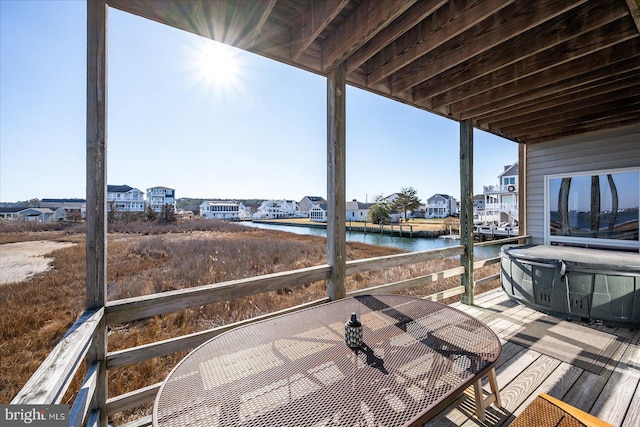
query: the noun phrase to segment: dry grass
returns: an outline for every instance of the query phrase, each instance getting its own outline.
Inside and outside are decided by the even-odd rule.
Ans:
[[[120,233],[109,233],[108,272],[108,295],[110,300],[142,295],[318,265],[326,262],[325,238],[243,227],[236,224],[221,223],[199,232],[196,224],[158,227],[123,228]],[[8,403],[20,389],[83,310],[85,272],[84,235],[58,231],[8,233],[2,229],[2,241],[37,240],[51,239],[76,241],[81,244],[54,253],[54,269],[36,276],[25,282],[0,287],[0,303],[3,309],[0,313],[0,403]],[[324,281],[297,287],[204,306],[117,326],[109,330],[109,351],[121,349],[178,336],[245,319],[323,297],[326,293]],[[185,354],[180,353],[109,371],[109,395],[114,396],[162,381],[169,371]],[[347,280],[347,290],[353,290],[396,281],[459,266],[457,258],[437,261],[350,276]],[[400,253],[399,249],[355,243],[348,243],[348,259],[358,259]],[[459,284],[459,278],[452,278],[429,285],[408,289],[405,294],[424,296]],[[149,411],[147,407],[114,416],[110,422],[116,425]],[[476,273],[477,277],[497,272],[497,265]],[[78,379],[71,389],[77,389]]]

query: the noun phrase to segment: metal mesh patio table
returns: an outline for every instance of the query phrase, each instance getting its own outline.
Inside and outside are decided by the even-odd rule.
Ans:
[[[153,425],[158,426],[391,426],[420,425],[459,397],[468,386],[475,385],[479,417],[483,419],[485,406],[493,402],[499,403],[494,367],[501,353],[501,345],[497,336],[482,322],[450,306],[417,298],[395,295],[364,295],[340,300],[240,327],[215,337],[191,352],[172,371],[159,390],[153,410]],[[344,325],[354,311],[363,325],[363,346],[351,348],[345,344]],[[483,397],[480,381],[485,374],[489,376],[492,391],[487,399]]]

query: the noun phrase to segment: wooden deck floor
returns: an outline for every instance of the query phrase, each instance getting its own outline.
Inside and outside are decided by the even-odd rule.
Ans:
[[[503,353],[496,370],[503,408],[497,410],[492,404],[487,411],[487,419],[483,424],[474,416],[475,405],[471,389],[455,404],[446,409],[425,426],[507,426],[539,393],[546,393],[617,426],[626,427],[640,427],[640,329],[611,328],[600,325],[586,325],[594,330],[594,335],[612,334],[618,336],[615,342],[615,350],[597,374],[594,369],[583,369],[578,362],[569,363],[545,354],[558,349],[537,347],[537,351],[508,340],[516,333],[535,322],[541,322],[547,316],[510,300],[502,290],[497,289],[477,296],[474,306],[453,304],[458,308],[484,321],[497,333],[503,343]]]

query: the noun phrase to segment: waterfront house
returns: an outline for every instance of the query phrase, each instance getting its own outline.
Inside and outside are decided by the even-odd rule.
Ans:
[[[235,201],[204,201],[199,205],[200,212],[200,216],[207,219],[214,219],[237,220],[241,219],[241,212],[245,212],[244,206]]]
[[[107,208],[110,212],[113,209],[118,212],[143,212],[145,208],[144,193],[138,189],[125,185],[108,185],[106,198],[108,206]]]
[[[73,403],[72,414],[79,424],[106,426],[109,415],[152,403],[161,384],[150,384],[117,396],[110,394],[106,373],[114,369],[136,369],[135,363],[190,349],[225,330],[219,328],[110,352],[108,327],[229,299],[229,290],[242,297],[324,280],[328,296],[315,304],[347,297],[346,276],[459,255],[460,265],[441,274],[447,277],[460,276],[459,285],[442,292],[448,297],[461,296],[457,306],[488,323],[505,343],[498,380],[503,396],[502,408],[491,408],[489,425],[508,425],[539,393],[549,393],[616,426],[635,426],[640,412],[637,330],[617,328],[616,349],[602,368],[593,373],[578,362],[595,352],[579,351],[568,359],[549,351],[548,337],[561,349],[581,344],[572,336],[562,336],[538,314],[505,299],[500,290],[476,296],[477,285],[495,280],[499,275],[473,279],[478,265],[500,262],[499,258],[474,262],[473,223],[473,178],[474,128],[501,136],[519,145],[518,217],[521,236],[510,240],[590,246],[595,244],[625,250],[635,256],[640,249],[637,196],[640,186],[640,104],[638,100],[640,57],[640,7],[637,1],[610,0],[574,1],[341,1],[313,2],[296,0],[254,1],[87,0],[87,244],[86,311],[12,402],[54,404],[62,400],[75,373],[87,366],[86,380]],[[107,300],[106,172],[107,140],[107,11],[111,8],[197,34],[317,74],[326,79],[327,155],[327,262],[309,268],[119,300]],[[441,144],[456,144],[460,151],[460,245],[419,253],[400,254],[389,259],[348,260],[346,254],[346,208],[347,84],[458,122],[459,139],[434,142],[433,159]],[[440,425],[477,425],[481,422],[469,409],[485,400],[482,389],[477,387],[473,396],[463,396],[437,414]],[[541,325],[540,333],[516,345],[512,336],[530,324]],[[284,392],[255,410],[289,404],[291,385]],[[387,283],[365,292],[397,292],[407,283]],[[401,396],[388,396],[395,408],[405,408]],[[132,425],[150,425],[152,416],[141,416]],[[398,139],[393,148],[410,152],[411,146]],[[327,413],[325,421],[339,420],[340,414]],[[422,282],[411,278],[411,285],[421,289]],[[422,390],[414,391],[409,398],[422,395]],[[593,335],[606,328],[596,326]]]
[[[308,216],[311,221],[318,222],[327,222],[327,203],[317,203],[319,204],[314,204],[312,208],[308,211]]]
[[[444,218],[455,215],[457,212],[457,202],[455,198],[446,194],[437,193],[427,199],[425,206],[425,218]]]
[[[356,200],[352,200],[345,203],[346,211],[346,222],[363,222],[368,221],[368,212],[370,207],[374,205],[374,203],[366,203],[360,202]]]
[[[174,211],[176,211],[176,202],[175,189],[166,187],[159,186],[146,189],[146,202],[155,212],[160,213],[164,205],[168,204],[172,206]]]
[[[298,203],[298,208],[300,213],[305,215],[308,214],[313,207],[318,204],[325,204],[326,206],[327,201],[323,198],[319,196],[304,196]]]
[[[297,203],[296,201],[283,199],[281,200],[266,200],[261,203],[253,217],[255,219],[275,219],[292,218],[299,214]]]
[[[504,166],[504,170],[498,177],[499,184],[494,185],[483,186],[484,204],[484,208],[482,211],[478,210],[478,214],[483,222],[493,222],[500,223],[517,224],[519,218],[518,213],[519,173],[518,162],[513,164]]]

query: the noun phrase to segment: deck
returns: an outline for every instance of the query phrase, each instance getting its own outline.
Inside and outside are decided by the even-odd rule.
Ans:
[[[454,303],[455,307],[483,320],[497,333],[503,343],[503,353],[496,370],[503,406],[502,410],[491,406],[487,409],[487,421],[483,424],[474,417],[474,404],[472,388],[459,401],[445,410],[426,425],[431,426],[507,426],[539,393],[546,393],[617,426],[625,427],[640,426],[640,329],[613,328],[595,324],[587,325],[572,321],[569,326],[590,334],[586,327],[593,329],[593,344],[608,336],[612,337],[607,348],[597,355],[589,351],[580,352],[577,358],[571,360],[570,352],[564,350],[560,342],[550,345],[554,341],[548,338],[527,347],[516,343],[526,326],[528,332],[532,327],[541,326],[552,332],[548,325],[548,316],[510,300],[499,288],[477,296],[473,306]],[[558,352],[564,353],[563,360],[552,355]],[[574,338],[578,340],[577,332]]]

